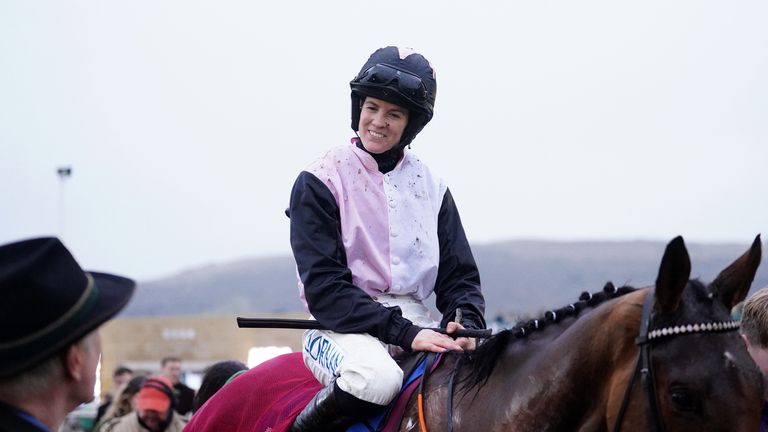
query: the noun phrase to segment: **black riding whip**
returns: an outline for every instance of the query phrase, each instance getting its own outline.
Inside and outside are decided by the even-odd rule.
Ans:
[[[327,330],[318,321],[314,320],[292,319],[258,318],[252,318],[236,317],[238,328],[271,328],[294,329],[312,329]],[[492,336],[492,329],[479,330],[471,329],[462,329],[450,334],[451,337],[488,338]],[[430,328],[428,329],[443,334],[448,334],[446,328]]]

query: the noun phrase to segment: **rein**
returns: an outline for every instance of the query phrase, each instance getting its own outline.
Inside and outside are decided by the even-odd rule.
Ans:
[[[639,348],[635,369],[626,390],[614,427],[614,432],[619,432],[629,403],[631,391],[638,375],[641,377],[641,384],[646,397],[646,413],[651,420],[650,431],[655,432],[663,432],[664,428],[659,408],[655,382],[651,360],[651,353],[653,342],[663,337],[697,333],[731,331],[738,329],[740,325],[738,321],[731,321],[700,323],[661,328],[649,332],[651,321],[651,313],[655,297],[655,293],[652,289],[644,300],[641,318],[639,334],[635,341]]]

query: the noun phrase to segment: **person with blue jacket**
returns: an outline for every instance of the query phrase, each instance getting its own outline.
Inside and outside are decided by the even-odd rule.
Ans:
[[[352,128],[356,134],[349,144],[334,147],[299,174],[292,189],[288,212],[290,219],[290,239],[299,278],[300,297],[311,314],[326,330],[307,330],[303,337],[303,362],[325,386],[295,419],[291,431],[334,431],[346,428],[393,401],[400,389],[404,375],[392,356],[405,351],[447,352],[475,349],[475,339],[449,337],[428,328],[445,327],[449,335],[459,329],[484,329],[486,325],[479,273],[450,190],[409,148],[413,140],[433,116],[437,88],[434,68],[424,56],[410,49],[391,46],[375,50],[351,82]],[[443,315],[438,322],[432,318],[424,301],[434,293],[437,310]]]

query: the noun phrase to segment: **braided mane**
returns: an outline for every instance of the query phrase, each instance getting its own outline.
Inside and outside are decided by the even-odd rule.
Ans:
[[[468,390],[476,386],[481,386],[485,384],[494,370],[498,359],[509,344],[519,339],[525,338],[529,335],[559,322],[563,319],[570,316],[577,316],[583,309],[592,308],[608,300],[625,295],[637,289],[633,287],[627,286],[616,288],[612,282],[608,282],[601,291],[591,294],[586,291],[582,292],[577,302],[569,304],[561,308],[545,312],[542,317],[525,321],[498,333],[479,345],[475,351],[464,356],[459,360],[462,364],[472,368],[468,376],[461,380],[467,385],[464,389]]]

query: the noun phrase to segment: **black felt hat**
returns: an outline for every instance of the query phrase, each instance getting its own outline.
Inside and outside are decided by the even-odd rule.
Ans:
[[[134,292],[135,284],[133,280],[109,274],[83,271],[72,255],[59,239],[49,237],[25,240],[0,246],[0,379],[10,377],[34,366],[49,358],[94,330],[125,307]]]

